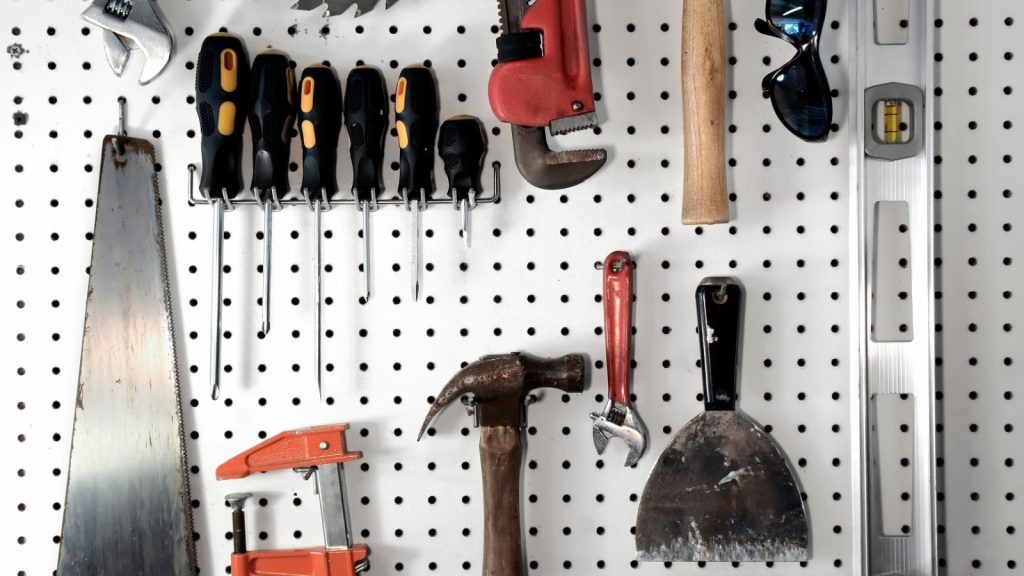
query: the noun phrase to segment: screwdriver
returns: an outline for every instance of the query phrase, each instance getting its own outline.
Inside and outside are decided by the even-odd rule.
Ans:
[[[399,190],[407,210],[410,211],[412,228],[412,292],[414,301],[418,300],[420,286],[419,245],[420,212],[425,209],[434,191],[434,144],[439,122],[438,89],[432,70],[420,65],[413,65],[402,69],[396,91],[395,122],[400,149],[400,167]]]
[[[385,79],[378,69],[368,66],[359,66],[348,74],[345,93],[344,119],[350,140],[350,153],[353,166],[353,176],[352,193],[362,216],[363,254],[363,301],[369,301],[371,295],[370,232],[370,212],[377,209],[377,198],[383,191],[383,168],[384,142],[389,123],[389,106]]]
[[[321,242],[322,238],[321,221],[321,210],[324,202],[329,208],[331,199],[339,193],[336,175],[337,150],[341,126],[342,99],[340,86],[333,70],[324,65],[312,65],[303,71],[300,84],[300,98],[299,121],[303,152],[303,169],[302,192],[308,203],[312,205],[314,211],[315,241],[314,245],[316,274],[314,289],[315,308],[314,321],[316,336],[315,356],[317,389],[322,400],[321,367]]]
[[[477,195],[482,191],[481,179],[484,159],[487,153],[487,146],[482,123],[475,116],[459,115],[448,119],[441,125],[439,141],[439,154],[442,159],[449,183],[448,194],[452,199],[454,207],[460,211],[460,234],[467,249],[470,245],[470,210],[475,209]]]
[[[263,261],[262,328],[264,335],[268,334],[270,329],[272,214],[281,207],[279,200],[288,192],[288,179],[291,132],[294,122],[295,85],[294,74],[287,54],[277,50],[264,50],[253,59],[251,72],[249,122],[253,146],[253,170],[251,188],[254,195],[260,203],[264,214]]]
[[[246,113],[249,65],[248,57],[241,39],[230,35],[218,33],[204,39],[198,59],[196,75],[196,100],[201,129],[202,171],[200,190],[213,206],[213,232],[210,373],[211,393],[215,401],[219,395],[222,276],[223,216],[226,208],[231,209],[231,202],[244,188],[241,169],[242,143]]]

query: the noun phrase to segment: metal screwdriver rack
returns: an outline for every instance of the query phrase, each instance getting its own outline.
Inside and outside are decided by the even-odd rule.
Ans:
[[[357,213],[335,210],[324,222],[324,403],[318,403],[313,382],[311,215],[302,209],[275,213],[277,330],[259,339],[260,215],[246,209],[225,223],[224,396],[212,403],[207,392],[208,216],[188,207],[186,169],[200,152],[193,96],[194,60],[203,36],[225,26],[254,50],[268,45],[287,51],[300,67],[327,59],[341,75],[361,62],[381,67],[392,90],[403,65],[428,61],[439,78],[443,118],[458,110],[484,119],[492,159],[514,166],[508,128],[494,120],[484,95],[494,53],[495,6],[473,0],[401,1],[358,18],[288,11],[288,0],[237,0],[160,3],[175,36],[175,56],[165,73],[147,87],[135,84],[137,61],[116,81],[105,64],[100,35],[79,19],[81,2],[4,0],[0,39],[12,57],[0,67],[1,132],[0,271],[3,312],[0,401],[0,511],[0,547],[13,574],[48,574],[56,569],[94,214],[100,137],[117,124],[110,103],[128,98],[130,132],[152,140],[160,166],[198,557],[203,574],[224,573],[231,550],[228,492],[253,492],[250,548],[312,547],[322,540],[313,489],[263,475],[226,485],[213,479],[217,464],[277,431],[349,421],[348,441],[364,458],[346,473],[355,537],[371,546],[372,574],[474,574],[480,567],[482,501],[475,438],[458,417],[443,420],[428,446],[413,439],[433,393],[463,364],[489,352],[586,353],[591,361],[592,382],[580,397],[543,396],[530,408],[523,509],[527,563],[532,574],[860,574],[865,567],[858,351],[861,341],[855,292],[858,198],[851,184],[861,127],[854,113],[856,46],[867,24],[854,1],[831,0],[820,47],[835,95],[837,131],[823,144],[801,143],[780,125],[759,90],[761,77],[788,59],[789,47],[752,29],[764,3],[728,1],[728,172],[733,222],[696,229],[679,224],[682,152],[678,57],[681,3],[591,2],[591,47],[601,129],[557,139],[566,148],[610,145],[610,163],[588,183],[560,193],[531,189],[507,168],[499,207],[474,215],[479,241],[463,251],[453,218],[424,216],[424,289],[416,305],[407,296],[405,218],[401,211],[381,211],[374,221],[379,288],[371,303],[359,304]],[[1018,105],[1024,7],[1008,1],[973,3],[938,0],[923,24],[932,27],[936,67],[934,145],[937,290],[936,395],[937,568],[952,574],[1014,574],[1022,559],[1020,403],[1019,307],[1021,244],[1014,239],[1021,216],[1017,152],[1022,111]],[[656,457],[684,423],[702,409],[692,290],[704,275],[738,275],[748,291],[739,405],[772,433],[793,461],[812,519],[812,559],[806,566],[635,564],[631,531],[642,486]],[[634,393],[652,437],[648,452],[636,469],[623,468],[618,445],[600,459],[593,451],[588,413],[603,406],[605,378],[599,274],[592,265],[617,248],[630,250],[637,262]],[[387,139],[385,188],[396,190],[398,145]],[[351,170],[342,160],[338,180],[346,183]]]

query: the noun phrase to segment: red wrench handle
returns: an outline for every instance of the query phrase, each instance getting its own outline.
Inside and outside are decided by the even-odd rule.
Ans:
[[[624,251],[616,251],[608,255],[604,262],[604,306],[606,351],[609,397],[616,402],[625,404],[629,402],[629,377],[631,365],[631,349],[633,282],[634,264],[629,253]]]
[[[593,112],[595,108],[589,53],[586,0],[537,0],[526,11],[521,22],[521,30],[540,30],[543,35],[543,57],[500,62],[492,71],[488,87],[489,100],[495,116],[504,122],[533,127],[547,126],[554,120]]]

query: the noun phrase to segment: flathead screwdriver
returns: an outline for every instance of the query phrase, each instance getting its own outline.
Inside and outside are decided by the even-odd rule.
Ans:
[[[342,98],[340,85],[333,70],[325,65],[312,65],[303,71],[300,82],[299,97],[299,123],[303,154],[303,170],[302,193],[314,211],[315,242],[314,246],[316,274],[314,288],[315,311],[314,316],[314,327],[316,334],[315,356],[317,389],[322,400],[321,353],[321,278],[322,270],[321,247],[322,238],[321,215],[323,205],[330,207],[330,201],[339,193],[336,175],[337,151],[341,125]]]
[[[213,207],[213,234],[210,357],[210,381],[212,398],[216,400],[219,395],[221,316],[223,219],[225,208],[231,209],[231,202],[244,188],[241,168],[242,142],[246,114],[249,65],[248,57],[241,39],[227,34],[218,33],[209,36],[203,41],[196,69],[196,101],[201,130],[202,170],[200,189]]]
[[[377,200],[383,191],[383,173],[384,143],[389,123],[389,105],[385,79],[378,69],[368,66],[359,66],[349,73],[345,88],[344,119],[350,140],[350,152],[353,168],[352,192],[362,217],[363,251],[363,296],[365,301],[369,301],[371,294],[371,245],[370,212],[377,209]]]
[[[484,161],[487,153],[487,145],[482,124],[478,118],[465,115],[450,117],[441,125],[439,139],[439,154],[443,162],[449,183],[448,194],[454,206],[460,213],[460,234],[466,247],[470,247],[470,211],[476,206],[476,198],[482,191],[481,179]]]
[[[262,332],[266,335],[270,331],[271,280],[272,213],[280,208],[279,199],[288,193],[289,154],[295,115],[295,81],[289,58],[285,53],[277,50],[264,50],[253,59],[251,72],[249,122],[253,148],[253,168],[251,190],[262,207],[264,219],[263,253]]]
[[[432,70],[421,65],[413,65],[403,69],[400,75],[395,96],[395,123],[400,149],[400,162],[399,191],[411,218],[411,240],[412,252],[411,267],[412,293],[414,301],[418,299],[420,289],[419,240],[420,211],[425,210],[434,190],[434,153],[439,113],[437,84]]]

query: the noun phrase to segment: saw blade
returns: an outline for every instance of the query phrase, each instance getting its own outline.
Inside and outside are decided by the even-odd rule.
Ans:
[[[528,0],[498,0],[499,25],[502,34],[510,34],[521,30],[521,21],[529,5]]]
[[[103,144],[92,256],[63,527],[57,574],[64,576],[103,574],[107,576],[136,576],[140,574],[195,575],[195,555],[170,296],[154,150],[149,141],[119,136],[107,136]]]
[[[379,0],[298,0],[292,7],[292,9],[307,11],[312,10],[325,5],[327,10],[325,16],[330,16],[341,15],[353,6],[356,6],[355,17],[358,17],[374,9]],[[389,8],[399,0],[387,0],[385,8]]]

